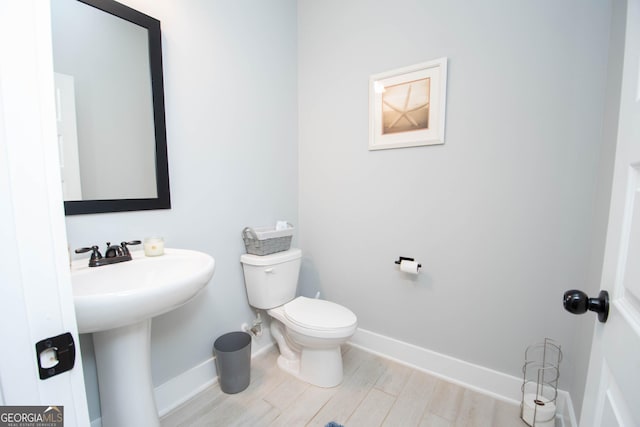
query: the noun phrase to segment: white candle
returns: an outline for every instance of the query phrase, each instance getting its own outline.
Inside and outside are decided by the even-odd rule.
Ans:
[[[164,254],[164,241],[162,237],[149,237],[144,239],[144,251],[145,255],[150,257],[153,256],[159,256]]]

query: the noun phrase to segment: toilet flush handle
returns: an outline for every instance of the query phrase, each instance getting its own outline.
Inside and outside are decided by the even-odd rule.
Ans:
[[[264,272],[270,274],[274,274],[275,272],[273,268],[268,268],[264,270]]]

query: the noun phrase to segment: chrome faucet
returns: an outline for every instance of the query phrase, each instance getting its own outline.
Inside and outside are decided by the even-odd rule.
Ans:
[[[132,258],[129,250],[128,245],[137,245],[142,243],[139,239],[127,242],[121,242],[120,246],[113,245],[109,242],[105,243],[107,247],[104,258],[101,254],[97,245],[76,249],[74,253],[83,253],[93,251],[89,260],[89,267],[95,267],[113,264],[121,262],[130,261]]]

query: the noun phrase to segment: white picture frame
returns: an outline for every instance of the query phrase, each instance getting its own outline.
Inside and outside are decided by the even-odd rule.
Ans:
[[[369,150],[374,150],[444,144],[445,127],[447,65],[447,57],[369,76]]]

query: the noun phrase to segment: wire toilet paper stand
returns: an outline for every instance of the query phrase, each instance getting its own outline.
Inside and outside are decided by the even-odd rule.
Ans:
[[[532,427],[555,427],[555,419],[558,381],[559,377],[559,366],[562,359],[561,345],[551,339],[545,338],[544,342],[531,345],[525,350],[525,362],[523,368],[523,378],[520,417],[525,423]]]

